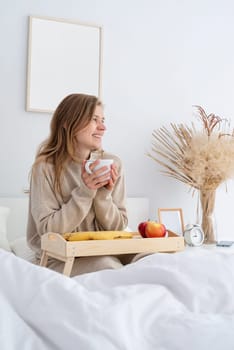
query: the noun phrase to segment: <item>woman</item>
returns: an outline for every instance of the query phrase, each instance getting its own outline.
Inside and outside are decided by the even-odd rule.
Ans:
[[[29,245],[36,253],[39,260],[40,258],[41,235],[47,232],[55,232],[59,233],[85,231],[112,230],[123,230],[127,225],[127,217],[125,205],[125,185],[123,169],[119,158],[102,150],[102,138],[106,129],[104,122],[103,107],[97,97],[83,94],[71,94],[62,100],[55,111],[51,121],[50,136],[41,146],[36,156],[31,175],[29,211],[27,233],[27,240]],[[109,256],[91,257],[77,258],[73,267],[72,275],[108,268],[116,268],[127,262],[132,256],[117,257]],[[111,166],[111,170],[100,176],[106,170],[105,166],[89,175],[85,170],[85,161],[89,159],[97,160],[90,166],[91,171],[98,163],[100,158],[110,158],[115,161]],[[57,271],[62,272],[64,264],[54,259],[50,259],[48,266]]]

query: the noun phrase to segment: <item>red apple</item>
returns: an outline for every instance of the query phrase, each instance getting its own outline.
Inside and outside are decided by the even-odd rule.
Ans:
[[[145,237],[146,239],[145,229],[147,224],[146,220],[145,222],[141,222],[138,226],[138,231],[144,239]]]
[[[166,227],[161,223],[153,221],[148,221],[145,228],[145,233],[146,237],[150,238],[157,237],[164,237],[166,234]]]

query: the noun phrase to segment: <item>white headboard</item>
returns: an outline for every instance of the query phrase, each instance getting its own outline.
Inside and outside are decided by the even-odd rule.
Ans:
[[[9,241],[11,241],[26,234],[27,219],[28,209],[28,196],[22,197],[0,197],[0,206],[10,207],[10,214],[8,220],[8,237]],[[148,219],[149,215],[149,199],[144,197],[128,197],[127,202],[128,220],[129,218],[128,227],[137,232],[137,227],[140,222]]]
[[[28,197],[26,196],[24,197],[0,197],[0,206],[4,206],[10,208],[10,212],[7,223],[7,234],[9,241],[11,241],[19,237],[25,236],[26,234],[27,217],[28,213]]]

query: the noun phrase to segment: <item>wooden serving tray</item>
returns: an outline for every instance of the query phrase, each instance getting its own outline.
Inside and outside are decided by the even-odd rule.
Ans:
[[[106,255],[128,254],[137,253],[173,252],[184,250],[184,237],[177,235],[171,231],[168,231],[168,237],[160,238],[142,238],[137,232],[133,232],[133,238],[128,239],[98,240],[76,241],[71,242],[66,240],[59,234],[50,232],[43,235],[41,239],[41,243],[42,255],[40,265],[43,266],[47,266],[48,257],[52,257],[65,262],[63,274],[70,276],[75,257]]]

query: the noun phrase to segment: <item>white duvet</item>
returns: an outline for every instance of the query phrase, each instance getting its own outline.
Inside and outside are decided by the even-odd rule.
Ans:
[[[76,350],[162,350],[194,350],[234,350],[234,250],[216,249],[192,248],[180,253],[170,254],[154,254],[118,270],[109,270],[88,274],[73,278],[69,278],[44,268],[30,264],[10,253],[0,250],[0,350]]]

